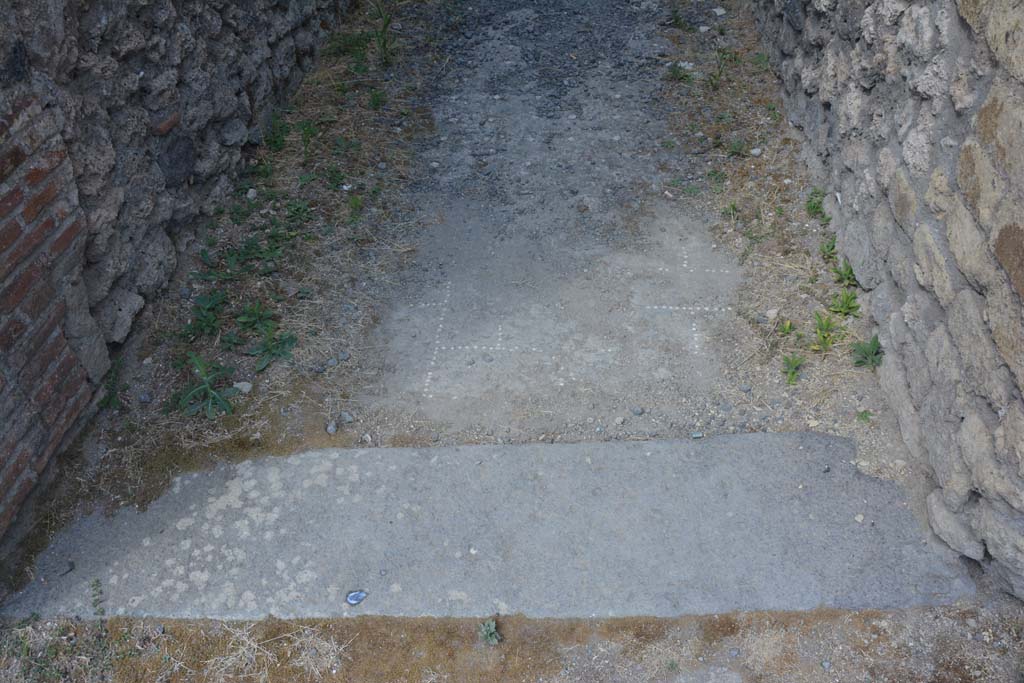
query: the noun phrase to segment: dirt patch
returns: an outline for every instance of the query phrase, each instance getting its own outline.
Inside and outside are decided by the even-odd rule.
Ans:
[[[1021,675],[1022,635],[1019,606],[1008,602],[998,607],[910,610],[897,612],[821,610],[807,613],[744,613],[677,619],[535,620],[516,615],[496,618],[502,641],[494,647],[481,641],[479,620],[361,617],[339,620],[265,621],[244,623],[131,620],[34,622],[8,626],[3,633],[0,680],[135,681],[412,681],[666,681],[715,680],[759,682],[846,681],[926,682],[1017,681]]]

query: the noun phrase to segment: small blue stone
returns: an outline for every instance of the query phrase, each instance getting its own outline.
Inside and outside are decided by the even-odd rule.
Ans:
[[[346,597],[346,602],[350,605],[354,606],[359,604],[364,601],[367,596],[367,592],[360,590],[356,590],[348,593]]]

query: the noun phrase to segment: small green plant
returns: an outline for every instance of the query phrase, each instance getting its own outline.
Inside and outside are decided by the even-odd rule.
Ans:
[[[498,631],[496,620],[492,618],[481,623],[478,628],[478,633],[481,640],[486,644],[492,646],[496,646],[502,641],[502,637]]]
[[[666,662],[666,668],[671,672],[675,672],[679,671],[680,666],[678,660],[673,659]]]
[[[229,352],[234,351],[245,344],[245,338],[240,336],[236,331],[229,331],[221,336],[220,341],[220,348],[224,351]]]
[[[662,149],[671,150],[676,147],[676,142],[671,139],[666,139],[661,142]]]
[[[847,259],[844,259],[842,265],[835,266],[832,270],[834,276],[835,282],[845,287],[858,287],[859,285],[851,265]]]
[[[323,57],[328,58],[348,57],[357,62],[365,62],[369,45],[371,41],[371,37],[368,33],[358,32],[356,33],[337,33],[330,36],[323,50]]]
[[[724,185],[728,177],[725,171],[718,169],[713,169],[707,172],[707,177],[710,182],[717,187],[720,187]]]
[[[874,416],[871,410],[861,410],[856,415],[856,419],[863,423],[869,423]]]
[[[286,210],[287,221],[292,224],[299,224],[308,222],[312,216],[312,210],[308,202],[300,199],[295,199],[288,202]]]
[[[336,188],[344,184],[345,180],[345,175],[341,168],[336,165],[329,165],[324,171],[323,177],[328,184]]]
[[[732,202],[722,210],[722,214],[724,217],[734,221],[738,219],[740,215],[740,210],[735,202]]]
[[[756,53],[751,57],[751,61],[756,65],[764,69],[768,69],[770,65],[769,59],[767,55],[763,53]]]
[[[843,327],[833,319],[831,315],[815,312],[815,342],[811,345],[811,349],[822,353],[827,353],[841,337],[843,333]]]
[[[271,119],[270,128],[265,135],[265,141],[269,149],[273,152],[279,152],[283,150],[285,146],[287,137],[290,132],[290,125],[278,114],[274,114]]]
[[[781,324],[778,331],[780,336],[784,337],[788,337],[795,331],[795,327],[791,319],[785,319]]]
[[[272,310],[266,307],[260,301],[243,307],[242,311],[235,319],[243,329],[255,331],[261,331],[272,330],[275,325],[275,316]]]
[[[309,156],[310,147],[313,141],[319,133],[319,129],[316,123],[310,120],[303,120],[298,125],[298,129],[300,133],[303,149],[304,156]]]
[[[829,311],[845,317],[860,317],[860,306],[856,291],[852,289],[846,289],[835,295],[829,307]]]
[[[837,257],[836,240],[836,235],[829,235],[824,238],[819,248],[819,252],[825,262],[830,263],[835,262]]]
[[[265,330],[261,341],[247,351],[246,354],[257,357],[255,372],[263,372],[277,359],[290,359],[292,355],[292,350],[298,342],[297,338],[293,333],[276,334],[276,326]]]
[[[681,14],[678,8],[674,8],[671,10],[670,21],[670,26],[677,29],[682,29],[686,27],[686,23]]]
[[[370,94],[368,104],[369,108],[376,111],[382,109],[385,105],[387,101],[387,96],[383,91],[377,90],[372,90]]]
[[[805,204],[806,211],[809,217],[821,220],[826,214],[823,205],[825,194],[823,190],[819,188],[812,188],[808,198]]]
[[[372,37],[380,66],[386,68],[392,63],[392,38],[390,30],[393,17],[383,2],[374,2],[371,6],[371,14],[378,24],[372,33]]]
[[[120,374],[123,367],[123,363],[121,358],[114,358],[112,362],[103,382],[105,393],[103,397],[98,404],[99,409],[119,409],[122,405],[119,394],[125,387],[120,380]]]
[[[689,71],[681,66],[677,62],[673,62],[669,67],[667,75],[667,78],[672,81],[689,84],[693,82],[693,74]]]
[[[782,357],[782,371],[786,376],[787,385],[795,385],[799,377],[800,370],[804,365],[807,359],[797,354],[793,354]]]
[[[352,217],[354,218],[361,214],[364,206],[363,198],[359,195],[352,194],[349,198],[348,204]]]
[[[171,398],[175,407],[189,417],[202,414],[209,419],[214,419],[221,413],[232,414],[234,410],[229,400],[239,393],[236,388],[222,386],[229,380],[234,369],[224,367],[216,363],[206,361],[197,354],[190,351],[187,355],[187,362],[191,367],[191,372],[197,381]]]
[[[219,311],[226,299],[226,295],[221,290],[215,290],[207,294],[196,297],[192,310],[192,320],[182,329],[182,336],[188,340],[194,340],[203,336],[214,336],[220,332],[221,326],[219,315]]]
[[[866,367],[875,368],[882,365],[884,353],[877,335],[874,335],[868,342],[855,342],[851,344],[854,365],[858,367]]]
[[[101,581],[97,578],[90,583],[91,602],[94,616],[99,617],[103,617],[105,614],[105,608],[101,605],[105,601]]]
[[[747,155],[747,144],[745,140],[741,139],[736,139],[731,141],[728,148],[728,154],[732,157],[739,157]]]

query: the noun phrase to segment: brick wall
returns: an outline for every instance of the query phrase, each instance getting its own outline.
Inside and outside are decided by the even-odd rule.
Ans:
[[[66,307],[62,293],[80,269],[85,220],[79,207],[73,171],[59,130],[57,114],[29,95],[21,95],[0,111],[0,536],[7,529],[19,507],[77,419],[86,411],[93,393],[84,368],[64,337]]]
[[[0,537],[47,464],[89,416],[89,406],[110,366],[110,351],[126,339],[145,303],[161,295],[192,235],[196,218],[212,213],[232,188],[231,176],[244,164],[244,147],[259,143],[271,114],[314,66],[317,47],[343,18],[350,0],[96,0],[86,3],[63,0],[0,0]]]

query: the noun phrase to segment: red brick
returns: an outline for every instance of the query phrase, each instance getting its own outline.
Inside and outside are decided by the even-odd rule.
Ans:
[[[4,281],[8,276],[50,236],[54,230],[56,223],[52,217],[39,222],[36,226],[25,232],[13,249],[0,261],[0,282]]]
[[[153,134],[159,136],[165,136],[175,128],[181,120],[181,116],[180,112],[174,112],[165,119],[153,125]]]
[[[33,222],[46,207],[56,198],[59,193],[59,187],[56,182],[52,182],[27,201],[22,212],[22,216],[25,222],[29,223]]]
[[[33,286],[44,274],[43,264],[38,260],[21,272],[0,294],[0,314],[5,315],[10,314],[24,298]]]
[[[74,241],[84,228],[85,222],[83,218],[78,218],[66,228],[54,241],[50,246],[49,251],[51,255],[58,256],[64,252]]]
[[[9,353],[27,330],[28,329],[24,322],[16,318],[11,318],[0,330],[0,349],[5,353]]]
[[[21,202],[24,197],[24,194],[21,189],[16,187],[9,192],[0,199],[0,219],[3,219],[10,215]]]
[[[19,307],[19,311],[27,318],[31,320],[37,319],[56,298],[56,293],[49,282],[43,281],[41,285],[32,290]]]
[[[7,250],[17,239],[21,233],[21,228],[20,224],[16,219],[12,219],[0,229],[0,254]]]
[[[46,375],[49,368],[60,359],[67,349],[67,344],[62,332],[58,330],[56,334],[47,339],[43,345],[29,350],[32,354],[28,363],[21,368],[19,381],[22,387],[33,386]]]
[[[47,459],[56,452],[68,431],[83,413],[91,401],[93,393],[91,387],[83,380],[77,387],[76,391],[70,394],[70,398],[64,400],[64,410],[59,421],[54,424],[50,432],[50,438],[43,451]]]
[[[28,157],[22,149],[16,145],[11,145],[10,148],[0,154],[0,183],[2,183],[13,174]]]
[[[32,466],[37,455],[42,449],[41,438],[30,442],[23,442],[18,444],[13,452],[12,457],[6,462],[0,483],[0,495],[12,488],[19,477]]]
[[[89,388],[85,372],[78,363],[76,358],[72,357],[72,361],[68,366],[63,360],[60,368],[66,368],[63,380],[58,386],[59,393],[54,394],[41,409],[41,416],[46,423],[51,425],[53,434],[59,439],[70,423],[78,414],[72,415],[73,409],[73,399],[81,392],[83,387]]]
[[[38,159],[33,161],[32,167],[28,172],[25,177],[26,182],[31,186],[35,186],[39,184],[49,176],[51,172],[59,166],[67,156],[63,149],[55,149],[44,154]]]
[[[36,476],[25,476],[16,483],[14,488],[6,498],[0,504],[0,536],[10,527],[21,505],[28,496],[35,484],[36,480]]]
[[[76,379],[72,373],[78,361],[69,350],[61,354],[58,363],[44,375],[41,382],[34,380],[34,376],[30,374],[29,379],[32,386],[39,386],[32,398],[33,403],[43,409],[41,416],[48,424],[52,424],[60,414],[62,407],[60,400],[54,402],[55,398],[60,399],[65,383]],[[29,383],[22,381],[23,386]]]

